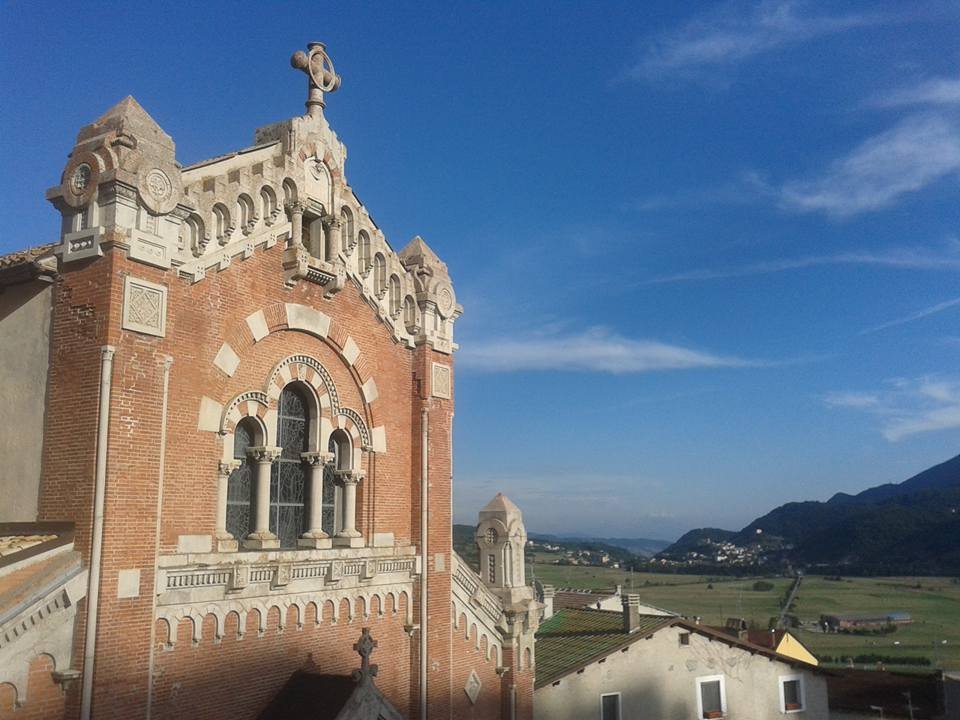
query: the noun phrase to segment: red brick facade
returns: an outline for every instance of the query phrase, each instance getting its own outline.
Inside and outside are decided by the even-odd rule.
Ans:
[[[348,275],[339,292],[289,272],[293,229],[195,277],[130,258],[131,234],[118,221],[99,237],[102,256],[63,262],[55,287],[39,520],[72,521],[85,567],[91,559],[102,347],[113,347],[98,619],[92,689],[92,718],[255,718],[296,668],[315,667],[326,673],[348,674],[359,662],[352,646],[364,626],[380,644],[372,660],[381,666],[376,684],[403,715],[419,717],[421,577],[427,582],[427,705],[429,718],[532,718],[532,661],[520,670],[507,649],[497,652],[452,623],[452,355],[428,342],[404,342],[384,319],[358,275]],[[355,420],[333,417],[321,402],[316,419],[376,435],[363,449],[356,508],[361,547],[218,552],[221,460],[231,457],[231,402],[243,393],[279,391],[285,376],[270,380],[281,362],[293,355],[310,359],[289,365],[295,381],[321,384],[320,367],[336,390],[338,406],[354,413]],[[79,680],[65,692],[50,681],[50,669],[38,659],[30,675],[29,702],[15,711],[9,688],[0,685],[0,718],[77,718],[82,711]],[[166,289],[164,332],[150,334],[125,328],[125,285],[131,277]],[[420,548],[423,419],[427,422],[428,547]],[[77,617],[73,668],[83,671],[87,598]],[[276,401],[242,401],[237,406],[269,425]],[[325,333],[303,327],[297,312],[330,320]],[[472,702],[464,689],[472,671],[481,680],[480,692]],[[437,364],[448,368],[449,388],[434,388]],[[210,427],[211,408],[223,413],[219,427]],[[224,370],[224,346],[237,359]],[[266,330],[248,319],[261,316]],[[343,183],[341,168],[333,182]]]

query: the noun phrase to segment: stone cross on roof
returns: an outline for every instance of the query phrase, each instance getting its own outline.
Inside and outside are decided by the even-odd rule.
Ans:
[[[361,657],[361,668],[353,672],[353,679],[359,683],[363,683],[372,682],[372,680],[378,673],[378,665],[370,663],[370,656],[375,648],[378,646],[378,642],[372,639],[369,628],[363,628],[359,640],[354,644],[353,648]]]
[[[306,73],[308,77],[308,98],[305,104],[310,117],[321,116],[324,105],[323,92],[335,92],[340,87],[341,77],[335,73],[332,61],[326,52],[324,44],[320,42],[310,42],[308,46],[308,52],[298,51],[291,56],[291,66]]]

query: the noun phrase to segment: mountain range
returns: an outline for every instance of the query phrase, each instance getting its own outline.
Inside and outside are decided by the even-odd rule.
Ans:
[[[676,558],[718,542],[729,542],[742,547],[761,545],[767,557],[810,568],[834,568],[839,572],[871,574],[960,574],[960,459],[959,455],[899,483],[879,485],[854,495],[839,492],[825,502],[813,501],[787,503],[758,518],[739,531],[704,528],[690,531],[661,553],[659,557]]]

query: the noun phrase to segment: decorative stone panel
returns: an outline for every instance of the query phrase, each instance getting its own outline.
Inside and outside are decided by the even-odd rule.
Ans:
[[[431,384],[433,396],[443,399],[451,399],[452,395],[451,372],[450,366],[440,363],[434,362],[432,366],[432,380]]]
[[[481,681],[475,670],[472,669],[464,687],[464,691],[469,699],[471,704],[475,704],[478,696],[482,687]]]
[[[122,327],[127,330],[161,337],[165,336],[167,288],[157,284],[131,276],[125,279]]]

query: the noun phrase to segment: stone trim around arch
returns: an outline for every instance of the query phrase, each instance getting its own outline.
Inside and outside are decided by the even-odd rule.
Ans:
[[[355,341],[343,328],[324,313],[308,306],[291,303],[276,303],[252,313],[232,328],[214,358],[213,365],[227,377],[233,377],[240,365],[242,353],[272,333],[282,330],[296,330],[305,332],[327,342],[354,373],[359,382],[362,396],[372,420],[375,416],[375,404],[379,398],[379,389],[373,376],[371,366]],[[288,357],[274,368],[264,390],[269,402],[278,392],[276,378],[283,377],[288,382],[294,379],[304,379],[291,373],[313,373],[321,379],[325,393],[317,385],[313,385],[322,403],[326,397],[335,423],[338,416],[348,419],[355,426],[359,440],[356,446],[373,452],[384,453],[387,449],[385,426],[370,427],[361,414],[351,408],[342,408],[331,377],[321,363],[306,355]],[[241,401],[253,399],[254,390],[230,400],[226,407],[215,399],[202,396],[198,416],[198,429],[223,434],[231,431],[243,413],[237,415],[236,408]],[[307,366],[308,370],[291,370],[286,378],[287,369],[295,363]],[[268,425],[270,420],[261,415]]]
[[[255,417],[263,432],[264,442],[268,445],[274,444],[273,429],[276,424],[277,406],[281,392],[288,383],[298,381],[310,387],[315,397],[318,414],[316,419],[318,432],[317,447],[322,450],[331,432],[336,429],[343,429],[351,436],[355,453],[354,466],[359,467],[361,451],[384,452],[386,444],[382,427],[370,430],[362,415],[352,408],[340,407],[338,392],[331,376],[319,361],[309,355],[297,354],[286,357],[274,366],[266,381],[264,391],[251,390],[237,394],[220,412],[215,431],[228,440],[243,417]],[[201,416],[204,411],[212,414],[220,405],[205,396],[201,403]],[[232,459],[229,443],[224,442],[224,461]]]
[[[239,366],[242,353],[271,334],[280,330],[298,330],[328,342],[347,365],[357,373],[362,385],[371,379],[369,364],[365,362],[359,347],[354,339],[326,313],[308,306],[294,303],[276,303],[252,313],[232,328],[215,356],[213,363],[218,370],[228,377],[234,376]]]

